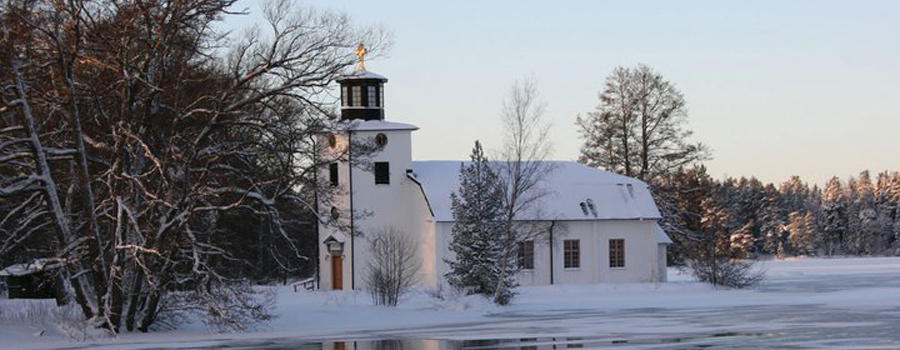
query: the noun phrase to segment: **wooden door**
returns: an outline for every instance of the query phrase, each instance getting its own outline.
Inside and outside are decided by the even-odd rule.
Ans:
[[[342,282],[343,278],[342,273],[342,260],[340,255],[333,255],[331,263],[332,269],[332,282],[333,290],[342,290]]]

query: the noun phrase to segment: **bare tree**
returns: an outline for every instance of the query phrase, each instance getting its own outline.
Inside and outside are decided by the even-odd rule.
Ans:
[[[746,288],[755,286],[762,282],[765,276],[765,271],[756,269],[752,261],[740,259],[741,252],[732,245],[726,223],[731,219],[728,211],[719,201],[720,199],[710,197],[703,201],[702,229],[694,235],[688,237],[687,246],[685,250],[687,261],[685,268],[700,281],[716,286],[731,288]]]
[[[504,232],[498,236],[503,250],[500,262],[498,284],[509,284],[495,288],[494,301],[505,305],[513,296],[508,290],[514,286],[512,279],[518,270],[517,255],[519,245],[526,241],[543,238],[550,230],[549,223],[540,220],[544,214],[542,201],[550,192],[544,185],[544,180],[555,168],[553,163],[547,161],[552,152],[552,146],[549,136],[550,124],[544,120],[545,106],[540,100],[536,83],[530,79],[515,82],[504,102],[501,114],[505,133],[503,147],[496,162],[504,200]]]
[[[314,199],[333,190],[315,176],[319,166],[336,159],[322,159],[318,150],[319,135],[334,125],[335,113],[329,87],[354,61],[351,49],[364,42],[375,54],[387,47],[389,35],[376,28],[355,29],[346,15],[291,6],[289,1],[270,2],[266,7],[267,28],[255,28],[233,39],[214,30],[214,23],[230,15],[234,0],[159,0],[137,3],[100,3],[82,0],[13,0],[0,3],[0,198],[0,256],[28,250],[35,257],[53,257],[67,262],[63,272],[85,317],[110,330],[147,330],[166,312],[202,312],[209,324],[232,330],[244,330],[251,322],[267,319],[265,298],[257,298],[238,267],[252,266],[264,259],[281,271],[293,271],[307,258],[298,231],[329,220],[318,215]],[[235,228],[236,218],[256,224],[243,231]],[[232,41],[224,62],[216,55]]]
[[[584,118],[578,117],[576,121],[584,141],[579,161],[585,164],[645,180],[711,158],[708,149],[704,144],[688,142],[693,132],[684,128],[687,121],[687,108],[683,95],[676,87],[647,65],[639,65],[635,68],[617,67],[607,79],[604,90],[599,94],[600,104]]]
[[[370,237],[371,250],[371,258],[368,262],[368,273],[365,280],[367,289],[376,305],[396,306],[402,296],[406,294],[418,280],[421,266],[418,251],[418,244],[413,237],[394,227],[388,227],[376,232]]]

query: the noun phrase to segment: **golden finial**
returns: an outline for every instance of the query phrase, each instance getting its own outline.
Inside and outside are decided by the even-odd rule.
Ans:
[[[360,71],[364,71],[366,70],[364,64],[364,56],[365,56],[367,52],[363,44],[360,44],[355,51],[356,56],[359,58],[359,69]]]

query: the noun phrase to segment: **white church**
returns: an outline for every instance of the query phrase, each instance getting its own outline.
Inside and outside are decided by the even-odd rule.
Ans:
[[[318,174],[336,188],[331,198],[318,200],[319,211],[349,221],[349,228],[319,223],[318,284],[321,289],[363,289],[372,234],[389,227],[409,235],[417,242],[421,267],[418,283],[424,285],[446,284],[443,276],[450,270],[445,260],[454,258],[448,248],[452,235],[451,192],[458,190],[461,161],[413,161],[412,156],[412,137],[418,126],[386,120],[384,110],[384,86],[389,79],[368,71],[361,65],[357,72],[339,79],[341,99],[341,127],[325,136],[321,152],[323,156],[344,151],[349,161],[334,162],[323,167]],[[545,217],[520,219],[549,221],[550,232],[539,241],[527,241],[518,248],[520,272],[516,278],[523,285],[665,282],[666,278],[666,245],[673,243],[657,223],[662,218],[645,183],[635,179],[588,167],[575,162],[559,161],[544,183],[549,193],[542,204]],[[371,139],[381,149],[368,159],[372,167],[349,166],[353,159],[353,140]]]

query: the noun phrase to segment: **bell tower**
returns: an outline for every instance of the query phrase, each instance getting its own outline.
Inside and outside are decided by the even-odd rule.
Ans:
[[[319,212],[324,219],[319,221],[318,275],[322,289],[357,289],[364,286],[373,251],[379,235],[389,230],[400,232],[426,247],[425,242],[434,241],[432,217],[423,189],[412,174],[412,134],[418,126],[385,120],[383,88],[388,79],[380,75],[367,71],[363,63],[365,48],[361,46],[355,51],[361,62],[355,71],[335,80],[340,84],[341,98],[341,121],[322,135],[320,158],[328,163],[319,169],[318,178],[334,190],[317,198]],[[419,253],[423,260],[423,266],[433,266],[433,254],[430,250]],[[356,150],[359,143],[374,146],[377,150],[361,153]],[[422,282],[433,281],[433,277],[424,276]]]
[[[366,51],[362,44],[356,50],[356,54],[359,58],[359,65],[357,71],[349,75],[342,77],[336,80],[340,84],[341,104],[341,121],[354,120],[384,120],[384,106],[383,86],[389,80],[380,75],[367,71],[364,65],[364,58]]]

